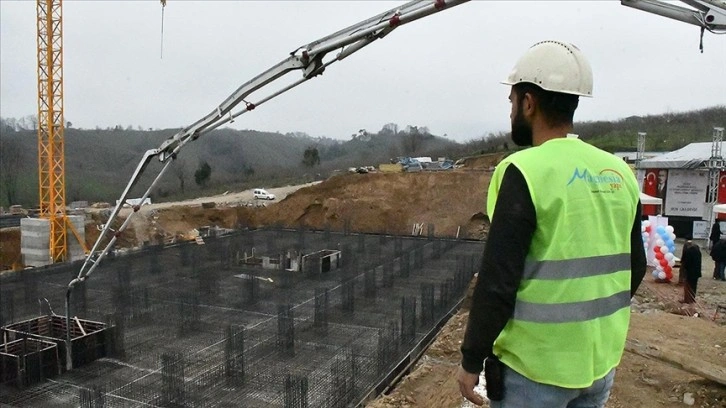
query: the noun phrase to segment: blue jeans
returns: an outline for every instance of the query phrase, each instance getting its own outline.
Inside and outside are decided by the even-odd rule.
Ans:
[[[615,369],[611,370],[605,377],[596,381],[589,388],[571,389],[538,383],[528,379],[505,365],[504,372],[504,399],[500,401],[490,401],[490,408],[603,408],[608,399],[615,375]]]

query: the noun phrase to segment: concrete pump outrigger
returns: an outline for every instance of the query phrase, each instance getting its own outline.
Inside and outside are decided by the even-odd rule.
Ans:
[[[72,369],[70,296],[75,285],[86,280],[113,246],[120,235],[128,226],[133,213],[127,217],[104,247],[102,242],[112,230],[111,226],[118,216],[121,209],[127,202],[130,191],[136,184],[149,163],[155,157],[164,164],[141,198],[141,203],[146,199],[183,147],[190,142],[243,114],[320,74],[330,65],[347,57],[375,41],[384,37],[398,27],[436,13],[465,3],[470,0],[415,0],[377,15],[296,49],[284,60],[242,85],[210,113],[192,124],[184,128],[162,143],[158,148],[147,150],[143,156],[77,275],[68,285],[65,298],[66,326],[66,369]],[[622,0],[621,4],[702,27],[701,36],[705,30],[718,34],[726,33],[726,0],[682,0],[693,9],[678,6],[658,0]],[[275,82],[287,74],[298,70],[302,71],[302,77],[252,101],[249,96]],[[132,207],[135,214],[140,208],[138,204]],[[339,51],[333,56],[327,57],[332,51]]]

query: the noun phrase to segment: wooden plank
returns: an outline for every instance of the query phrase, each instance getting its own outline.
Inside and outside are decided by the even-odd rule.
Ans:
[[[77,316],[73,318],[75,319],[75,321],[80,329],[81,332],[84,337],[86,334],[86,332],[83,327],[80,321]]]
[[[661,347],[658,348],[639,343],[631,340],[627,340],[625,350],[634,354],[660,361],[682,370],[705,378],[726,386],[726,367],[717,365],[707,361],[699,359],[697,356],[690,356],[674,351],[665,349]]]

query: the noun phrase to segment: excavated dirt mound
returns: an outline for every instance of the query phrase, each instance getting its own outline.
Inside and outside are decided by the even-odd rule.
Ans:
[[[464,158],[457,162],[457,164],[469,169],[492,169],[498,164],[506,157],[508,153],[492,153],[468,157]]]
[[[279,202],[248,202],[236,207],[225,201],[213,202],[214,198],[207,199],[216,208],[203,208],[204,199],[195,200],[193,204],[153,208],[141,207],[141,211],[134,215],[126,231],[120,236],[115,248],[128,248],[193,238],[195,229],[207,226],[227,228],[278,226],[293,228],[303,227],[320,230],[327,227],[340,232],[347,226],[350,230],[370,233],[411,234],[415,224],[422,225],[421,234],[427,234],[429,225],[434,225],[434,234],[438,236],[457,236],[468,239],[484,239],[488,230],[489,220],[485,213],[486,194],[491,172],[482,169],[499,160],[493,156],[472,162],[470,167],[452,171],[409,173],[385,173],[347,174],[333,177],[323,182],[299,189]],[[19,257],[19,234],[4,230],[0,262],[7,270]],[[99,234],[98,228],[102,227],[110,210],[91,210],[85,232],[87,246],[92,247]],[[123,211],[113,227],[118,229],[129,211]]]
[[[192,207],[179,206],[142,212],[132,220],[137,242],[155,242],[163,238],[187,236],[190,230],[204,226],[214,226],[226,228],[277,226],[289,228],[305,228],[322,230],[328,227],[336,231],[343,231],[347,222],[349,230],[368,233],[411,234],[415,224],[423,224],[422,234],[428,234],[428,224],[433,225],[435,236],[457,236],[469,239],[482,239],[488,230],[489,221],[485,214],[486,191],[491,175],[490,171],[459,171],[408,173],[377,173],[340,175],[321,183],[299,189],[279,202],[271,202],[259,207],[226,207],[207,209],[198,206]]]
[[[254,220],[260,225],[281,224],[289,227],[304,226],[319,229],[328,225],[335,230],[343,230],[347,219],[351,230],[369,233],[411,234],[414,224],[425,224],[424,235],[429,224],[434,225],[436,236],[455,236],[458,230],[462,238],[481,238],[481,229],[485,219],[474,215],[485,210],[486,192],[490,176],[490,172],[478,171],[448,171],[433,173],[429,172],[388,174],[381,173],[355,174],[336,176],[323,183],[298,190],[280,203],[260,210]]]
[[[0,229],[0,271],[14,269],[19,266],[20,260],[20,227],[14,227],[12,228],[6,228]]]

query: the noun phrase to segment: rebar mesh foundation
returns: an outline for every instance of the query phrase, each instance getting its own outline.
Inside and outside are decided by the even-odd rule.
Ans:
[[[344,232],[265,230],[245,231],[205,240],[206,245],[186,244],[151,248],[106,260],[71,298],[71,314],[86,319],[107,322],[114,327],[107,340],[111,355],[21,390],[9,383],[0,383],[0,403],[28,407],[124,407],[155,406],[188,407],[225,406],[264,407],[348,407],[360,401],[403,360],[417,343],[428,337],[460,301],[481,257],[483,242],[443,240],[429,236],[421,238],[355,234],[348,227]],[[0,277],[0,320],[6,325],[38,316],[40,298],[50,313],[64,315],[64,291],[81,266],[77,263],[30,270]],[[340,268],[323,273],[316,270],[265,269],[240,262],[245,253],[275,257],[297,248],[308,254],[326,249],[341,250]]]

